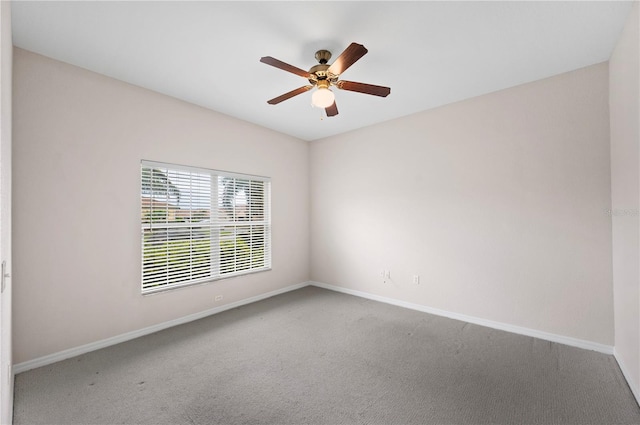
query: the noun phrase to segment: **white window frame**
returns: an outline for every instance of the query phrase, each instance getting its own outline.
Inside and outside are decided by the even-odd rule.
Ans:
[[[140,167],[141,237],[141,294],[148,294],[262,271],[271,270],[271,243],[270,178],[266,177],[143,160]],[[200,211],[205,215],[196,217],[196,211]]]

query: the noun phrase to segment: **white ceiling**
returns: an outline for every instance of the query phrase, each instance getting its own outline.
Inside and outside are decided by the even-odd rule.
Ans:
[[[314,140],[608,60],[631,8],[632,2],[594,1],[542,2],[339,2],[317,1],[293,2],[144,1],[134,2],[46,2],[14,1],[12,7],[14,45],[306,140]],[[365,45],[370,52],[342,74],[344,79],[392,87],[387,99],[335,89],[339,116],[323,119],[322,110],[310,106],[311,91],[274,106],[265,101],[306,84],[306,79],[258,62],[262,56],[271,56],[305,70],[316,64],[314,53],[321,48],[331,50],[335,59],[352,41]]]

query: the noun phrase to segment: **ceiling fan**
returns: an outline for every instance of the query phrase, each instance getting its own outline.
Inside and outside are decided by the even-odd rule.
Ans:
[[[312,104],[317,107],[324,108],[328,117],[337,115],[338,111],[335,101],[335,95],[329,88],[333,86],[339,89],[383,97],[390,95],[390,88],[381,86],[343,80],[339,80],[340,75],[369,51],[364,46],[356,43],[351,43],[332,64],[327,65],[332,53],[327,50],[320,50],[316,52],[315,57],[319,64],[306,71],[283,62],[270,56],[262,57],[261,62],[308,79],[310,85],[303,86],[272,99],[266,103],[274,105],[317,87],[312,96]]]

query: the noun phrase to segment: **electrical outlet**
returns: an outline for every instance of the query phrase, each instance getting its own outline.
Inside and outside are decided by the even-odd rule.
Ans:
[[[417,285],[420,284],[420,276],[418,275],[413,275],[413,284]]]
[[[217,302],[222,300],[223,299],[223,295],[216,295],[215,297],[215,301]]]
[[[390,279],[390,271],[388,270],[383,269],[380,271],[380,275],[383,283],[388,283]]]

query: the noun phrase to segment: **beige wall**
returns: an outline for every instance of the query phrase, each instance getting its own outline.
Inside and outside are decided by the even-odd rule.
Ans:
[[[640,397],[640,247],[639,243],[640,231],[640,125],[639,46],[639,8],[637,2],[633,8],[620,39],[610,59],[610,99],[612,198],[613,274],[615,313],[615,344],[616,356],[625,370],[630,386],[634,389],[636,397]]]
[[[14,362],[18,363],[167,321],[308,280],[308,143],[235,119],[22,50],[15,48],[14,69],[14,283]],[[273,270],[145,297],[140,295],[140,206],[139,171],[141,159],[161,161],[272,177]],[[223,302],[213,303],[216,294],[224,295]]]
[[[608,103],[608,65],[604,63],[311,143],[311,280],[457,313],[612,346],[614,341],[611,264],[610,181]],[[392,281],[384,283],[379,270],[390,269]],[[413,274],[420,275],[420,285],[412,284]]]

